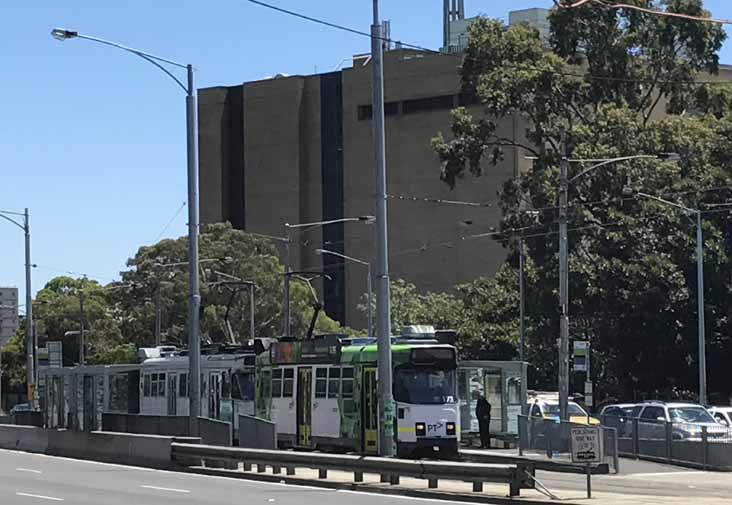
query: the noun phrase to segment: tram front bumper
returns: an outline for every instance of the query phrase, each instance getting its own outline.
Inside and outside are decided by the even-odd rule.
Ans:
[[[409,442],[399,441],[397,444],[398,457],[414,458],[415,457],[432,457],[442,459],[452,459],[458,457],[458,442],[457,438],[420,438],[415,442]]]

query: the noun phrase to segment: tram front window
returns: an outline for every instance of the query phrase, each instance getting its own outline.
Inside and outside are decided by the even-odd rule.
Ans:
[[[413,404],[433,404],[454,403],[456,399],[456,389],[455,370],[432,370],[408,368],[400,368],[395,371],[394,384],[394,397],[396,401]]]

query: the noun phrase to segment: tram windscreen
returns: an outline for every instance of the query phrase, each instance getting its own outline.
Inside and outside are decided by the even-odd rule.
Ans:
[[[232,398],[234,399],[246,401],[254,401],[255,397],[255,375],[252,373],[237,373],[232,376],[236,382],[234,385],[232,392]]]
[[[394,397],[396,401],[413,404],[433,404],[454,403],[456,399],[456,370],[432,370],[421,368],[396,368],[394,382]]]

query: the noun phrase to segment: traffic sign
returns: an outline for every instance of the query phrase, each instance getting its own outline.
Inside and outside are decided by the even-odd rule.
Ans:
[[[596,427],[571,427],[571,454],[573,463],[600,463],[602,460],[602,452],[600,430]]]

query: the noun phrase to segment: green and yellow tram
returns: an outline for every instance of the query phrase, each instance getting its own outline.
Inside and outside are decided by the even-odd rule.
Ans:
[[[256,393],[257,415],[275,423],[280,446],[376,453],[378,448],[377,349],[374,339],[354,339],[341,335],[327,335],[308,340],[280,341],[271,345],[269,352],[257,356]],[[396,338],[392,339],[393,386],[395,405],[395,433],[398,455],[405,456],[428,454],[448,457],[457,454],[460,431],[459,408],[456,385],[457,353],[455,346],[440,343],[432,338]]]

